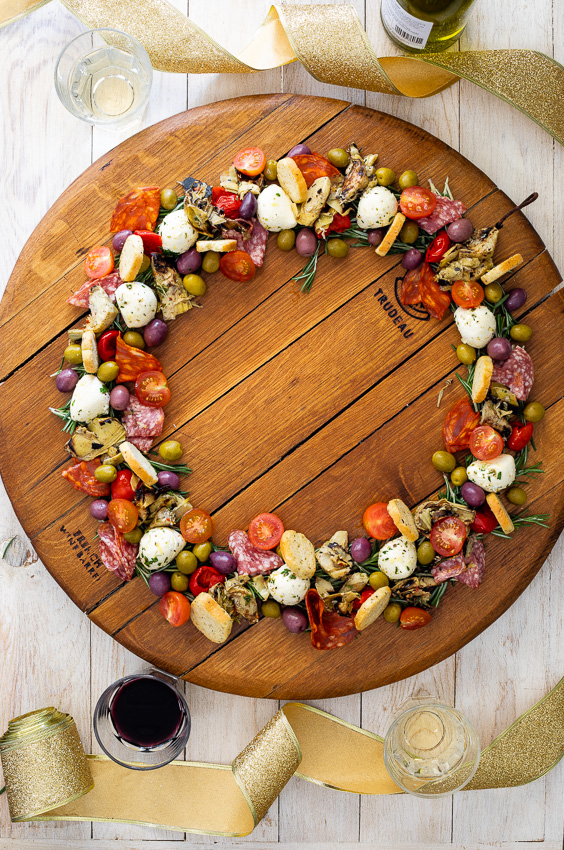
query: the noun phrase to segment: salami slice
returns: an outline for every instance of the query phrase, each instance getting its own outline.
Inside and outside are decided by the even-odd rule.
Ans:
[[[452,222],[461,218],[467,209],[462,202],[439,196],[437,199],[436,207],[431,215],[417,220],[418,226],[431,235]]]
[[[462,572],[466,570],[466,563],[462,554],[460,554],[451,558],[443,560],[431,569],[431,573],[437,582],[442,582],[449,579],[458,577]]]
[[[153,437],[138,437],[129,437],[129,441],[134,445],[141,451],[145,453],[148,453],[152,446],[153,442]]]
[[[529,394],[533,384],[534,378],[534,369],[533,362],[529,354],[521,346],[516,346],[507,360],[499,364],[495,364],[492,375],[492,380],[500,383],[509,388],[514,394],[518,400],[525,401]]]
[[[90,291],[94,286],[98,285],[102,287],[110,299],[115,303],[115,292],[119,285],[123,282],[118,272],[115,272],[101,279],[91,279],[87,281],[72,295],[67,299],[67,303],[86,309],[89,307],[89,299]]]
[[[122,423],[126,430],[127,439],[143,451],[148,451],[152,444],[153,438],[161,434],[164,426],[164,412],[162,408],[155,408],[142,404],[132,393],[128,406],[123,414]]]
[[[283,560],[275,552],[260,550],[251,544],[245,531],[236,530],[231,532],[228,538],[228,545],[237,562],[237,570],[239,574],[254,576],[260,574],[266,574],[283,565]]]
[[[108,521],[100,525],[98,529],[100,558],[108,570],[115,572],[118,577],[125,581],[129,581],[134,573],[138,548],[138,544],[131,544],[126,541],[121,533],[116,530]]]
[[[306,607],[311,628],[311,640],[313,647],[319,650],[329,650],[342,647],[354,639],[358,632],[355,626],[353,617],[341,615],[336,612],[327,611],[323,601],[316,589],[311,588],[306,595]]]
[[[457,576],[457,580],[472,588],[476,588],[481,584],[485,571],[485,548],[481,539],[471,536],[466,547],[466,569]]]
[[[226,230],[222,232],[222,237],[226,239],[235,239],[237,242],[237,249],[248,252],[256,267],[261,267],[263,263],[268,235],[268,231],[265,230],[259,222],[255,219],[249,234],[246,238],[239,231],[233,230]]]
[[[118,232],[125,229],[133,231],[142,230],[154,231],[160,209],[160,187],[151,187],[139,187],[131,191],[119,200],[113,213],[110,225],[110,232]]]

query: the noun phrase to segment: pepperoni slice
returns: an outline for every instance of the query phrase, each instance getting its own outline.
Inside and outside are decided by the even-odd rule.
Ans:
[[[118,337],[116,341],[116,352],[115,361],[118,365],[120,370],[117,379],[117,383],[123,383],[127,381],[135,381],[138,375],[144,372],[155,370],[161,372],[162,368],[158,359],[152,355],[140,349],[127,345],[121,337]]]
[[[154,231],[160,209],[160,187],[139,187],[131,191],[119,200],[114,210],[110,225],[110,232],[117,232],[124,230],[139,231],[137,230]]]
[[[311,627],[311,640],[313,647],[319,650],[327,650],[339,648],[350,642],[358,633],[354,623],[354,618],[327,611],[323,601],[316,590],[312,588],[307,592],[305,599],[308,616]]]
[[[76,461],[69,467],[63,470],[62,476],[70,482],[74,488],[96,498],[103,498],[110,495],[110,484],[100,482],[94,477],[94,472],[101,462],[98,457],[90,461]]]

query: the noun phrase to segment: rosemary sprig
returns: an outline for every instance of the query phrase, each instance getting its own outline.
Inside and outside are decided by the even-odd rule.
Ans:
[[[455,375],[472,400],[472,387],[475,367],[475,363],[467,365],[467,378],[465,379],[457,372],[455,372]],[[477,405],[476,403],[472,402],[474,409],[478,410],[481,405]],[[478,350],[477,354],[478,358],[480,356],[480,352]]]
[[[320,243],[319,241],[315,252],[309,259],[301,273],[292,278],[293,281],[298,282],[303,281],[300,291],[302,292],[309,293],[312,287],[317,269]]]
[[[163,208],[161,205],[157,219],[157,225],[161,223],[164,218],[170,213],[176,211],[184,206],[184,196],[181,196],[178,201],[175,207],[171,210]]]
[[[496,322],[496,335],[499,337],[509,337],[509,333],[512,326],[516,324],[515,320],[512,315],[505,306],[505,302],[509,296],[509,293],[504,293],[504,296],[497,302],[493,308],[493,311]]]
[[[428,605],[437,608],[448,587],[449,581],[443,581],[432,591],[429,600]]]
[[[535,524],[546,528],[550,528],[546,521],[551,515],[547,514],[525,515],[512,515],[512,519],[515,531],[527,526]],[[505,533],[499,528],[490,532],[494,535],[506,539],[511,539],[511,535]]]
[[[516,478],[523,476],[536,476],[540,474],[544,474],[545,470],[541,469],[542,461],[537,464],[534,464],[528,467],[526,466],[528,457],[528,444],[515,456]]]
[[[460,495],[460,488],[452,485],[452,483],[447,475],[443,473],[443,477],[445,482],[445,493],[441,491],[437,494],[439,498],[446,498],[450,503],[459,504],[467,505]]]
[[[66,403],[61,408],[55,408],[49,407],[50,412],[62,419],[64,423],[62,430],[66,433],[73,434],[76,428],[78,423],[70,418],[70,405],[72,399],[68,399]]]
[[[167,464],[155,461],[151,457],[150,462],[156,469],[164,471],[169,471],[174,472],[179,475],[189,475],[192,471],[187,465],[183,464]],[[154,455],[158,453],[151,450],[150,454]]]

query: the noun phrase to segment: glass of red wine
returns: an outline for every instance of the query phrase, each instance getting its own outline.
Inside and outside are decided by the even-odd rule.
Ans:
[[[189,737],[191,724],[189,709],[183,696],[178,689],[178,679],[155,668],[151,668],[119,679],[107,688],[99,698],[94,712],[93,725],[95,736],[104,753],[122,766],[138,770],[150,770],[166,765],[181,754]]]

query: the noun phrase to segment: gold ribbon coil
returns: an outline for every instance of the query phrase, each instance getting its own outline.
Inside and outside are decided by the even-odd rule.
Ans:
[[[85,756],[73,719],[51,707],[14,719],[0,742],[0,751],[12,821],[75,820],[133,823],[187,832],[240,837],[252,831],[293,775],[332,789],[371,795],[403,793],[387,773],[383,759],[383,738],[373,733],[359,728],[308,705],[289,703],[278,712],[229,766],[177,761],[157,770],[131,771],[102,756]],[[546,774],[564,756],[564,678],[547,696],[530,709],[483,751],[478,771],[465,790],[507,787],[526,784]],[[221,806],[204,804],[210,800],[221,800]]]

